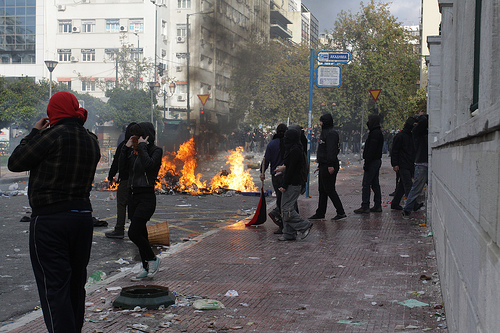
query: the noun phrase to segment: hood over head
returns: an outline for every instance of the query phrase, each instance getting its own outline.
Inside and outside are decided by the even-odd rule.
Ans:
[[[138,125],[136,124],[138,123],[132,122],[127,126],[126,125],[125,132],[125,141],[128,141],[132,135],[131,133],[131,129],[134,125]]]
[[[322,128],[326,128],[333,127],[333,118],[331,114],[329,113],[324,113],[320,118],[321,123],[322,121]]]
[[[50,99],[47,108],[47,113],[49,120],[51,126],[53,126],[59,121],[64,118],[72,117],[77,118],[83,121],[82,124],[86,121],[88,113],[86,109],[79,107],[79,103],[76,97],[72,93],[65,91],[61,91],[53,95]]]
[[[300,144],[300,132],[293,128],[294,129],[289,128],[285,133],[284,135],[284,139],[285,145],[290,145],[290,146],[294,144]]]
[[[153,124],[149,122],[142,122],[137,124],[135,123],[130,125],[130,135],[133,136],[140,136],[145,139],[146,137],[150,137],[148,139],[148,144],[150,145],[154,144],[155,140],[155,130]]]
[[[417,120],[413,117],[409,117],[406,121],[404,125],[403,129],[411,132],[413,128],[415,123],[417,123]]]
[[[368,116],[368,119],[367,126],[369,130],[372,130],[378,127],[380,127],[380,116],[377,114],[372,114]]]
[[[279,138],[283,138],[284,134],[286,131],[288,129],[286,125],[282,123],[283,124],[279,124],[276,129],[276,133],[274,134],[273,139]]]

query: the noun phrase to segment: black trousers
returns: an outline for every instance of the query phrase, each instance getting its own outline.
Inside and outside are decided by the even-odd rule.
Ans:
[[[138,247],[141,260],[145,269],[149,268],[147,262],[155,259],[155,255],[150,245],[148,237],[147,227],[146,225],[154,213],[156,208],[156,196],[153,188],[145,190],[141,190],[137,192],[135,190],[130,194],[129,201],[128,212],[131,223],[128,232],[129,239]]]
[[[56,214],[31,217],[29,241],[31,262],[37,285],[45,323],[49,333],[66,333],[81,332],[84,323],[85,303],[85,285],[87,278],[87,267],[90,257],[93,232],[93,220],[90,212],[65,212]]]
[[[404,194],[407,197],[411,189],[413,182],[412,180],[413,176],[413,171],[411,170],[405,169],[401,169],[398,171],[399,177],[399,181],[398,181],[394,197],[391,206],[396,206],[400,205],[401,200]]]
[[[328,197],[331,200],[336,210],[337,214],[341,215],[345,214],[345,212],[339,196],[335,189],[336,178],[339,171],[339,166],[335,166],[334,174],[329,173],[327,165],[319,165],[319,200],[318,207],[316,211],[316,216],[325,216],[327,209]]]

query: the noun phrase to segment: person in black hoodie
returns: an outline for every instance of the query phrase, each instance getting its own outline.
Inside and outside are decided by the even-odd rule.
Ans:
[[[413,128],[416,121],[415,117],[410,117],[405,122],[403,130],[396,134],[393,140],[391,152],[391,164],[398,177],[398,180],[395,193],[391,205],[391,209],[398,210],[402,210],[403,208],[400,204],[403,195],[408,196],[413,183],[412,180],[414,172],[414,162],[415,154],[412,133]]]
[[[128,170],[129,203],[128,208],[128,213],[131,223],[128,231],[128,235],[131,241],[138,247],[143,267],[140,273],[136,276],[132,277],[131,281],[138,281],[152,278],[158,271],[160,260],[154,253],[149,243],[146,224],[154,213],[156,206],[155,186],[158,173],[161,166],[163,153],[162,149],[154,144],[155,140],[155,132],[153,124],[149,122],[143,122],[130,127],[131,136],[122,149],[120,155],[119,170]]]
[[[363,154],[364,164],[363,169],[364,171],[362,185],[362,203],[360,208],[354,210],[354,213],[359,214],[364,214],[372,212],[382,212],[382,204],[381,190],[379,180],[379,172],[382,162],[382,153],[384,138],[381,130],[380,117],[378,114],[371,114],[368,118],[367,126],[369,130],[369,133],[365,143]],[[374,206],[370,209],[370,199],[371,189],[374,193]]]
[[[297,200],[305,183],[301,176],[303,167],[305,167],[305,157],[300,139],[301,133],[294,129],[288,129],[284,135],[285,152],[284,159],[284,173],[282,183],[279,189],[282,193],[281,210],[283,225],[283,236],[277,239],[281,241],[292,241],[296,239],[297,233],[301,233],[301,239],[306,238],[313,224],[299,215],[296,210]]]
[[[131,137],[130,128],[137,123],[133,122],[126,127],[124,138],[119,144],[115,152],[114,158],[108,174],[108,180],[111,184],[115,181],[114,178],[117,173],[119,175],[117,180],[118,186],[116,194],[117,206],[117,221],[114,229],[105,233],[106,238],[110,238],[123,239],[126,219],[126,211],[128,199],[128,170],[119,170],[119,159],[123,146]]]
[[[337,215],[331,220],[339,220],[347,217],[339,196],[335,188],[336,178],[340,168],[338,156],[339,150],[339,135],[333,126],[333,118],[331,114],[327,113],[320,117],[320,124],[322,129],[317,151],[317,158],[319,174],[319,200],[317,209],[314,215],[308,219],[324,219],[327,209],[328,197],[333,202]]]
[[[428,115],[423,113],[425,111],[420,111],[417,119],[417,123],[412,132],[415,148],[415,170],[414,181],[402,213],[403,218],[408,219],[412,211],[417,210],[424,205],[422,203],[418,204],[417,199],[424,189],[425,185],[428,181]]]

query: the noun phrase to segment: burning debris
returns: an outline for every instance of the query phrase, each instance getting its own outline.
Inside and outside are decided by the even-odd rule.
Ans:
[[[180,146],[178,152],[166,152],[162,159],[162,164],[159,172],[156,186],[156,190],[160,193],[165,194],[179,192],[194,195],[213,193],[222,193],[229,190],[244,192],[254,192],[258,190],[254,183],[250,174],[245,168],[243,153],[243,147],[238,147],[227,155],[227,159],[226,164],[229,164],[229,172],[226,170],[222,170],[215,175],[209,182],[202,180],[203,175],[201,173],[195,174],[198,163],[195,141],[191,138]],[[93,185],[95,190],[107,190],[114,191],[117,187],[116,183],[110,184],[107,180]]]

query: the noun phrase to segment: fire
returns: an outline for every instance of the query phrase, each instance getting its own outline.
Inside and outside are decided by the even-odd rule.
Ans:
[[[158,190],[174,190],[184,192],[191,194],[212,193],[218,192],[221,189],[228,189],[245,192],[254,192],[258,190],[254,183],[250,174],[245,168],[243,153],[243,147],[238,147],[227,155],[227,160],[226,164],[230,164],[230,172],[222,171],[213,177],[207,186],[207,181],[202,180],[202,173],[194,174],[198,165],[195,141],[192,137],[191,139],[182,144],[176,153],[170,152],[166,152],[162,159],[162,164],[158,176],[155,188]],[[115,183],[104,190],[116,190],[117,184]]]
[[[230,164],[230,173],[226,175],[221,173],[213,177],[210,183],[210,187],[213,189],[222,188],[231,189],[248,192],[253,191],[257,191],[256,187],[249,172],[245,169],[243,161],[244,159],[242,153],[243,147],[238,147],[227,156],[228,160],[225,164]]]

